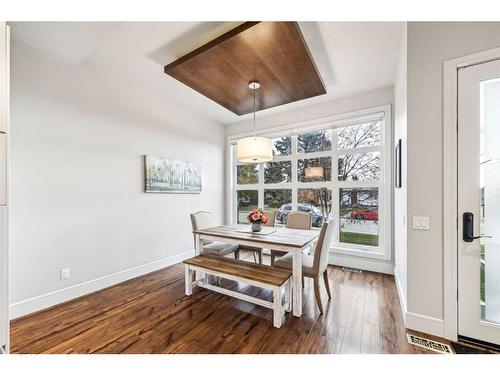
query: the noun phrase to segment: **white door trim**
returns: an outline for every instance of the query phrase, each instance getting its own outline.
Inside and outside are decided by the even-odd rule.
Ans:
[[[446,339],[457,341],[458,335],[458,300],[457,296],[458,282],[457,265],[458,267],[457,240],[458,217],[457,208],[457,103],[458,88],[457,90],[458,69],[469,66],[500,59],[500,48],[496,48],[450,60],[443,62],[443,263],[444,267],[443,271],[444,321],[444,334]]]
[[[0,355],[3,351],[8,353],[10,344],[9,339],[10,335],[8,302],[9,298],[9,241],[8,237],[9,228],[8,224],[9,214],[9,163],[10,133],[10,27],[4,22],[0,22],[0,34],[3,39],[0,43],[2,46],[1,50],[3,54],[0,58],[0,82],[1,90],[5,90],[0,95],[0,111],[0,131],[5,139],[5,148],[1,151],[4,153],[1,158],[4,170],[4,179],[2,182],[3,199],[2,203],[2,227],[0,235],[0,267],[4,268],[0,270],[0,326]]]

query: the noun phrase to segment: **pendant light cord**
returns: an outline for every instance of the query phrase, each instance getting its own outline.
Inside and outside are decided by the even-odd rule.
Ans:
[[[254,88],[253,91],[253,135],[255,139],[256,131],[256,88]]]

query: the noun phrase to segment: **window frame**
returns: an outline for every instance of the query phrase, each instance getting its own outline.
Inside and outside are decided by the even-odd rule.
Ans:
[[[391,260],[392,256],[391,235],[392,157],[391,137],[392,131],[391,105],[384,105],[358,111],[256,131],[256,134],[270,138],[291,137],[291,155],[284,155],[274,156],[272,162],[290,160],[292,165],[292,182],[264,184],[264,165],[259,166],[259,183],[253,184],[237,185],[236,166],[246,164],[237,162],[234,145],[239,139],[249,135],[249,133],[239,134],[227,137],[226,148],[227,162],[227,223],[237,223],[237,208],[236,191],[241,190],[258,190],[258,207],[264,207],[264,190],[271,189],[292,189],[292,210],[297,210],[297,195],[298,189],[311,188],[327,188],[332,190],[332,204],[331,211],[338,214],[332,218],[335,227],[335,236],[330,249],[330,253],[386,260]],[[379,215],[378,226],[378,247],[339,242],[339,193],[341,188],[364,188],[378,188],[378,211]],[[337,144],[337,132],[331,131],[332,148],[328,151],[305,153],[297,152],[297,135],[316,131],[338,129],[346,126],[360,124],[375,120],[381,121],[380,132],[380,144],[375,146],[362,146],[358,148],[338,149]],[[368,152],[380,152],[380,179],[368,181],[338,181],[338,159],[339,155]],[[317,157],[331,157],[332,169],[331,181],[309,182],[299,182],[297,167],[299,159],[319,158]]]

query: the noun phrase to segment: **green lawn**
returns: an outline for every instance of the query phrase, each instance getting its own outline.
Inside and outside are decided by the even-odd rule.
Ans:
[[[480,297],[481,301],[485,302],[485,273],[484,268],[485,267],[481,266],[480,277],[480,284],[481,282],[480,289]]]
[[[481,265],[480,268],[480,297],[481,301],[485,302],[485,269],[483,265]],[[484,244],[481,244],[480,247],[480,255],[482,259],[484,259],[485,249]]]
[[[340,242],[357,244],[362,245],[374,246],[378,246],[378,235],[367,234],[363,233],[345,232],[340,232]]]

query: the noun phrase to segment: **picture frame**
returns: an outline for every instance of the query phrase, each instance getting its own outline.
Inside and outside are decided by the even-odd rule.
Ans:
[[[171,160],[167,158],[148,155],[144,155],[144,164],[145,170],[144,174],[145,180],[145,193],[170,193],[199,194],[202,190],[202,175],[201,168],[192,162],[180,160]]]
[[[398,138],[395,149],[395,188],[401,188],[402,186],[402,165],[401,161],[402,155],[402,140]]]

